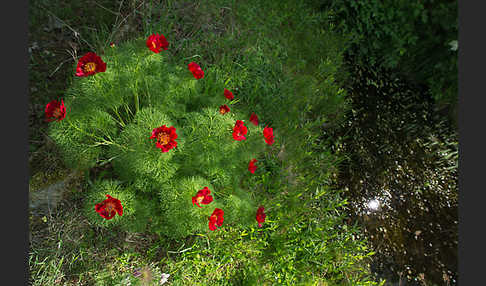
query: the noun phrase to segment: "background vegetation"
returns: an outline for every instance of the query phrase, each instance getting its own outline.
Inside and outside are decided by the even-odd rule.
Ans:
[[[338,1],[320,1],[321,9],[329,11],[330,16],[337,29],[348,36],[351,46],[347,53],[355,64],[395,71],[400,76],[417,85],[425,85],[423,96],[430,96],[436,100],[440,108],[449,116],[449,120],[456,124],[457,111],[456,107],[458,87],[457,65],[458,35],[458,23],[457,0],[445,0],[405,1],[401,0],[383,1],[376,0],[368,1],[336,0]]]
[[[456,1],[306,1],[202,1],[91,1],[84,2],[37,0],[29,3],[30,100],[29,111],[29,152],[31,206],[29,262],[32,285],[161,285],[164,272],[170,274],[167,284],[183,285],[374,285],[381,277],[414,285],[454,285],[456,279],[457,211],[457,136],[453,125],[457,82],[457,53],[453,41],[458,39]],[[80,211],[86,206],[87,191],[110,187],[120,188],[117,175],[108,164],[96,166],[85,172],[74,172],[64,165],[62,152],[47,134],[47,125],[43,120],[45,103],[64,95],[73,84],[74,67],[79,57],[90,50],[102,54],[110,51],[110,41],[121,47],[125,42],[155,32],[163,33],[169,41],[168,59],[181,66],[189,60],[201,62],[227,81],[240,101],[236,105],[243,113],[257,112],[261,121],[273,125],[278,142],[259,157],[259,170],[243,184],[260,193],[272,206],[267,209],[267,221],[262,229],[225,226],[223,231],[176,240],[148,232],[130,232],[118,226],[107,228],[95,224]],[[381,212],[370,213],[362,206],[375,197],[381,201]],[[100,179],[112,182],[105,186]],[[438,232],[442,243],[435,241]]]
[[[457,99],[457,1],[315,1],[315,6],[326,11],[338,30],[348,36],[350,46],[345,53],[347,70],[350,76],[342,85],[346,87],[350,107],[340,124],[323,128],[322,140],[328,141],[334,153],[345,157],[333,186],[346,189],[346,197],[350,202],[351,221],[359,221],[376,252],[372,270],[391,281],[401,283],[405,281],[413,285],[446,285],[455,284],[457,279],[458,168]],[[371,210],[369,205],[375,199],[381,204],[377,210]]]
[[[340,110],[345,108],[344,91],[335,84],[342,59],[343,41],[331,31],[312,23],[325,23],[326,19],[302,3],[291,1],[276,3],[253,1],[242,3],[215,1],[210,2],[116,3],[93,2],[104,21],[73,23],[66,11],[51,11],[45,1],[31,3],[34,22],[46,17],[58,22],[58,32],[69,30],[73,34],[76,46],[73,50],[80,55],[92,49],[102,55],[106,53],[111,41],[121,48],[124,41],[140,35],[145,36],[157,31],[163,33],[171,44],[167,54],[170,61],[179,65],[194,57],[208,70],[212,70],[226,80],[240,100],[236,106],[247,113],[256,112],[261,121],[273,126],[278,141],[259,158],[259,170],[244,184],[267,198],[267,221],[262,228],[225,226],[222,231],[175,240],[148,232],[128,232],[116,224],[108,228],[94,223],[80,211],[89,199],[86,192],[125,187],[115,182],[120,174],[113,173],[110,164],[87,165],[90,169],[74,179],[66,179],[64,197],[49,214],[31,216],[31,284],[38,285],[60,283],[70,285],[123,285],[130,283],[161,284],[162,272],[170,274],[169,283],[176,285],[268,285],[279,284],[376,285],[366,265],[371,254],[364,239],[357,239],[358,228],[343,225],[342,209],[346,203],[338,191],[328,188],[324,180],[331,172],[335,158],[321,153],[318,161],[312,149],[319,125],[339,117]],[[64,167],[60,160],[66,154],[40,132],[32,135],[31,194],[42,192],[51,180],[45,174]],[[66,86],[59,87],[56,95],[51,88],[44,98],[31,95],[31,102],[39,105],[37,112],[32,112],[32,125],[37,125],[42,116],[42,106],[51,99],[61,96],[72,83],[73,58],[64,70]],[[55,244],[58,250],[54,255],[50,250]],[[325,166],[317,174],[314,168]],[[111,179],[101,184],[99,178]],[[32,57],[43,57],[34,51]],[[37,32],[32,24],[32,37]],[[326,48],[321,48],[322,42],[327,42]],[[79,7],[82,15],[87,9]],[[38,84],[33,78],[32,88]],[[307,38],[304,45],[297,44]]]

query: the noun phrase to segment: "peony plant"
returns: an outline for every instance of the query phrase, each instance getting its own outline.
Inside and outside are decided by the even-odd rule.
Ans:
[[[256,114],[241,114],[233,104],[235,95],[224,86],[224,80],[209,68],[203,69],[195,62],[188,63],[188,70],[173,63],[165,52],[170,44],[163,35],[154,34],[145,39],[140,39],[120,45],[113,45],[101,55],[91,52],[79,59],[76,69],[74,82],[61,102],[53,101],[46,108],[46,117],[50,122],[49,135],[58,145],[67,166],[77,169],[86,170],[96,166],[109,166],[113,173],[113,179],[102,180],[94,185],[86,197],[86,215],[96,224],[104,226],[119,225],[133,231],[147,230],[177,238],[202,232],[216,231],[226,224],[244,225],[261,224],[264,220],[263,208],[259,208],[255,222],[255,213],[259,204],[258,194],[242,189],[242,179],[256,171],[256,159],[266,146],[274,143],[273,128],[259,126]]]

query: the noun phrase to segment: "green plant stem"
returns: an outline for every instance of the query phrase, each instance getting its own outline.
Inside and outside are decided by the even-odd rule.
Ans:
[[[123,129],[126,126],[125,122],[123,120],[120,115],[119,116],[118,109],[116,108],[113,110],[114,112],[117,116],[119,120],[119,122],[117,119],[117,121]]]
[[[70,121],[68,121],[69,125],[74,128],[78,131],[95,139],[95,140],[99,140],[101,142],[96,142],[92,145],[89,146],[91,146],[108,145],[113,145],[117,146],[126,150],[131,150],[124,146],[123,146],[114,142],[115,141],[109,141],[104,138],[100,137],[90,133],[86,132],[82,130],[77,126],[75,125]]]

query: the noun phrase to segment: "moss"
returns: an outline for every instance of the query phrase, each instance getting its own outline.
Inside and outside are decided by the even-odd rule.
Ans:
[[[59,169],[61,170],[56,170],[53,172],[38,172],[31,176],[29,180],[29,192],[35,192],[43,189],[49,186],[66,178],[68,175],[70,171],[66,169]]]

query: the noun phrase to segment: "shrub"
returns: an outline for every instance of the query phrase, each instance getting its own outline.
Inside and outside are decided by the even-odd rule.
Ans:
[[[207,218],[217,206],[228,212],[228,216],[235,218],[245,217],[246,212],[253,213],[251,201],[239,187],[241,180],[247,173],[248,162],[262,151],[265,144],[261,127],[247,124],[246,140],[238,141],[233,139],[232,132],[237,120],[247,120],[250,115],[238,113],[238,108],[231,108],[231,112],[224,114],[219,113],[219,105],[232,103],[223,96],[224,82],[211,68],[206,69],[204,78],[195,80],[188,70],[172,64],[164,53],[156,54],[147,49],[142,38],[112,49],[102,56],[107,65],[106,71],[86,78],[76,79],[64,98],[67,114],[65,119],[50,126],[49,134],[58,145],[68,166],[83,170],[110,163],[118,179],[123,183],[123,187],[110,181],[97,183],[87,201],[86,214],[101,225],[121,224],[128,229],[137,229],[146,224],[148,213],[153,217],[148,229],[177,238],[208,229]],[[94,203],[102,199],[104,194],[119,193],[122,203],[130,206],[125,217],[117,217],[107,222],[94,212]],[[153,130],[163,125],[175,128],[177,146],[164,153],[155,144],[156,139],[150,139]],[[201,209],[191,204],[191,197],[206,186],[217,196],[214,203]],[[144,209],[153,209],[147,213]],[[140,208],[147,201],[148,205]]]

